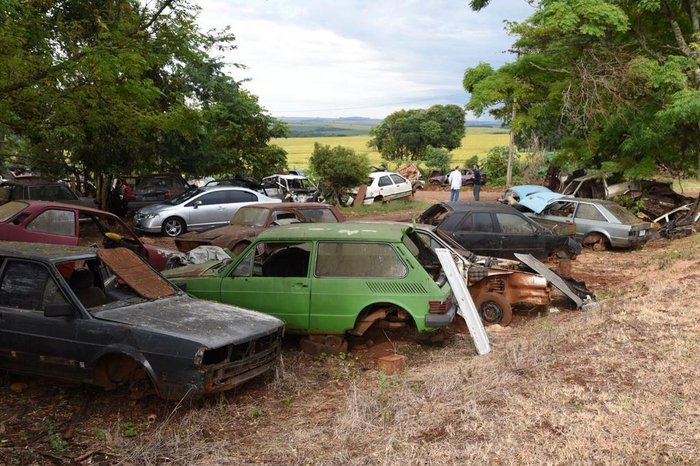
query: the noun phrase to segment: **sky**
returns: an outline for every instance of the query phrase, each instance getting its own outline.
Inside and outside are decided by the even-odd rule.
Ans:
[[[220,55],[230,66],[226,71],[237,80],[247,80],[243,86],[257,96],[261,105],[274,117],[316,117],[333,118],[354,116],[381,118],[399,109],[426,108],[435,104],[466,104],[468,97],[461,84],[465,69],[486,61],[496,67],[515,59],[508,51],[515,39],[505,31],[504,20],[522,21],[535,11],[526,0],[494,0],[481,12],[472,12],[466,0],[200,0],[199,24],[203,30],[218,29],[228,26],[236,38],[236,49]],[[234,63],[244,64],[246,69],[233,68]]]

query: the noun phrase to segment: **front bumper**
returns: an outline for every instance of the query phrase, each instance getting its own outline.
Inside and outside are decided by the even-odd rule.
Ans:
[[[162,225],[162,217],[156,217],[150,218],[140,217],[137,212],[133,219],[133,224],[135,229],[139,231],[150,233],[160,233]]]

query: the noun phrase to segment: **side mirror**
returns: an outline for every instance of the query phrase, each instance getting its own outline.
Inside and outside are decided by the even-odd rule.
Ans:
[[[193,208],[196,209],[201,205],[202,205],[202,201],[200,200],[198,200],[193,203]]]
[[[74,313],[74,308],[69,304],[49,304],[45,306],[44,315],[46,317],[55,317],[72,316]]]

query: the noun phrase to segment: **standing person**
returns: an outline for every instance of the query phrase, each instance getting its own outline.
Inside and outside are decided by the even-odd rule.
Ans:
[[[474,180],[473,189],[474,201],[479,201],[480,193],[481,179],[481,175],[478,164],[474,164],[473,169],[473,182]]]
[[[457,202],[459,197],[460,191],[462,184],[462,175],[459,169],[459,166],[456,166],[454,170],[449,174],[448,180],[450,184],[451,188],[451,192],[450,201]]]

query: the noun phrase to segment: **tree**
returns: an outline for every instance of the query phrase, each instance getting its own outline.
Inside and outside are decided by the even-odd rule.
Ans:
[[[349,190],[365,182],[370,171],[369,160],[366,154],[357,154],[353,149],[341,146],[332,147],[328,145],[322,145],[316,142],[309,163],[312,173],[319,178],[320,191],[324,193],[327,202],[344,204],[342,197]]]
[[[371,138],[368,145],[375,148],[388,160],[421,160],[429,146],[451,150],[459,147],[465,134],[464,110],[457,105],[434,105],[428,109],[402,110],[393,113],[386,117],[381,123],[370,130]]]
[[[561,149],[556,161],[591,168],[622,171],[629,178],[654,177],[657,167],[662,166],[679,176],[696,173],[700,162],[698,106],[700,102],[700,50],[697,2],[693,0],[666,1],[662,0],[548,0],[540,2],[534,14],[523,23],[510,25],[511,32],[519,36],[515,46],[520,52],[520,59],[494,71],[483,65],[466,70],[464,84],[471,97],[467,108],[477,111],[487,111],[513,127],[522,141],[529,137],[545,147]],[[518,101],[518,116],[508,122],[509,105]],[[473,0],[469,5],[475,9],[484,8],[490,2]]]
[[[47,174],[59,176],[75,171],[103,174],[160,170],[182,170],[195,174],[253,169],[267,155],[279,158],[280,152],[266,148],[270,137],[285,135],[285,126],[269,116],[259,105],[256,97],[242,89],[240,84],[223,72],[224,63],[210,55],[210,51],[234,48],[234,36],[227,31],[202,33],[196,23],[197,7],[187,0],[162,0],[144,3],[133,0],[29,2],[18,0],[5,0],[0,11],[0,60],[4,64],[0,73],[0,140],[15,136],[26,142],[27,163]]]

